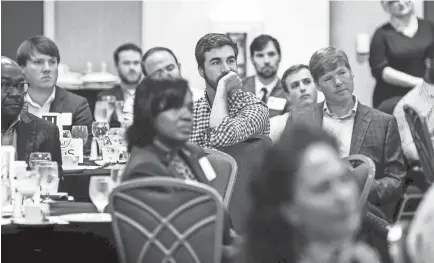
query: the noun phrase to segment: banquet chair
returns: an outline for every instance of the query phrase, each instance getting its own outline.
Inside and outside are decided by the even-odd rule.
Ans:
[[[425,119],[421,118],[418,112],[414,109],[408,105],[404,105],[404,110],[406,119],[408,123],[419,157],[425,177],[426,183],[430,185],[434,182],[434,149],[433,145],[428,129],[427,123]]]
[[[217,150],[211,149],[204,149],[205,153],[206,153],[209,160],[217,175],[215,179],[211,181],[211,185],[220,193],[223,198],[223,203],[227,208],[230,202],[234,186],[237,176],[238,170],[238,166],[234,158],[227,154],[223,152]]]
[[[250,210],[251,202],[250,204],[249,186],[252,180],[252,176],[257,168],[263,161],[265,152],[272,146],[272,142],[269,136],[256,134],[252,136],[244,141],[218,150],[228,154],[235,159],[238,166],[238,173],[235,181],[234,182],[233,193],[230,200],[228,209],[231,216],[234,229],[237,233],[241,234],[244,232],[246,220]]]
[[[348,161],[351,165],[354,173],[358,176],[362,176],[366,178],[365,182],[362,186],[359,201],[361,208],[366,204],[370,191],[372,187],[375,176],[376,170],[375,163],[369,157],[359,154],[354,154],[356,155],[351,155],[343,159]]]
[[[111,195],[110,200],[113,208],[111,212],[113,220],[112,226],[116,240],[118,255],[121,263],[182,263],[186,262],[197,263],[220,263],[222,250],[223,228],[223,207],[220,195],[212,187],[196,182],[172,178],[153,177],[155,178],[144,178],[127,181],[115,188]]]

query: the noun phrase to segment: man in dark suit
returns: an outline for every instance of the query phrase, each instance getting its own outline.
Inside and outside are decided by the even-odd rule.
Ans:
[[[24,79],[24,75],[16,62],[6,57],[1,56],[1,76],[2,80],[1,95],[1,104],[2,108],[1,121],[1,133],[2,145],[11,145],[15,147],[16,151],[16,160],[29,161],[29,157],[32,152],[50,152],[52,160],[57,162],[59,166],[59,170],[61,170],[62,162],[59,137],[59,131],[57,126],[45,120],[39,118],[27,112],[23,111],[24,100],[24,96],[27,90],[27,85]]]
[[[330,47],[318,51],[312,56],[309,66],[313,78],[318,89],[325,94],[325,102],[319,103],[300,109],[295,109],[288,117],[286,129],[290,127],[294,122],[303,121],[316,123],[326,130],[335,135],[340,143],[340,149],[342,158],[354,154],[362,154],[372,159],[376,166],[375,181],[368,199],[372,203],[382,208],[382,211],[391,219],[394,207],[402,196],[402,181],[405,175],[406,171],[396,119],[392,116],[361,104],[353,94],[354,87],[353,74],[346,55],[343,51]]]
[[[90,108],[86,99],[73,93],[56,86],[56,82],[58,77],[58,64],[60,61],[60,54],[57,46],[52,40],[44,36],[34,36],[24,41],[19,47],[17,51],[17,59],[18,65],[22,68],[25,78],[29,85],[28,92],[26,96],[28,112],[38,117],[50,112],[59,113],[63,114],[61,119],[67,122],[64,126],[65,129],[71,129],[70,125],[74,126],[78,125],[87,126],[89,135],[87,144],[84,147],[84,154],[89,154],[91,142],[91,128],[93,120],[92,114]],[[71,113],[71,117],[70,115],[64,113]]]
[[[101,99],[102,96],[110,95],[115,96],[116,100],[120,101],[124,101],[123,110],[123,115],[119,121],[119,117],[114,111],[110,121],[110,127],[121,127],[120,121],[132,121],[134,96],[135,96],[135,91],[137,87],[142,79],[141,63],[142,51],[140,47],[132,43],[126,43],[117,48],[114,53],[114,62],[116,66],[121,83],[108,90],[102,92],[98,95]]]
[[[281,51],[279,42],[271,36],[267,35],[260,35],[254,39],[250,46],[250,53],[252,62],[257,74],[246,78],[243,82],[243,90],[254,94],[265,103],[266,103],[270,111],[270,118],[279,115],[283,114],[289,110],[290,105],[288,97],[288,91],[286,87],[282,85],[280,80],[277,75],[278,70],[281,59]]]

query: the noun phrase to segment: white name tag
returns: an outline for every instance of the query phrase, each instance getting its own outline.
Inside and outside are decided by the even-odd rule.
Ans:
[[[214,170],[207,157],[203,157],[197,161],[199,162],[199,163],[207,179],[210,181],[214,180],[217,176]]]
[[[287,102],[287,100],[283,98],[276,97],[270,96],[267,101],[267,105],[269,109],[276,110],[282,110],[284,109]]]
[[[74,155],[79,156],[79,163],[83,163],[83,140],[79,138],[60,138],[62,155]]]
[[[66,113],[61,113],[61,118],[60,116],[61,121],[61,125],[64,126],[71,126],[72,124],[72,113],[68,112]]]

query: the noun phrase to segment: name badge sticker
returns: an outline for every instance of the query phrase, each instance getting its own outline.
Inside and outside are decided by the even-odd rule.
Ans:
[[[282,110],[284,109],[287,102],[287,100],[283,98],[276,97],[270,96],[267,101],[267,105],[269,109],[276,110]]]

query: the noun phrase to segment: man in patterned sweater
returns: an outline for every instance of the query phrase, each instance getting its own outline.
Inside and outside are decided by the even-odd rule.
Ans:
[[[266,105],[253,94],[248,92],[241,91],[242,84],[241,80],[237,74],[237,60],[238,50],[237,45],[229,36],[222,34],[211,33],[202,37],[198,42],[195,49],[195,55],[198,65],[198,69],[200,74],[204,79],[206,83],[205,95],[194,103],[193,118],[193,131],[190,137],[190,141],[204,148],[210,148],[219,149],[236,144],[245,140],[254,135],[260,134],[269,135],[269,111]]]

